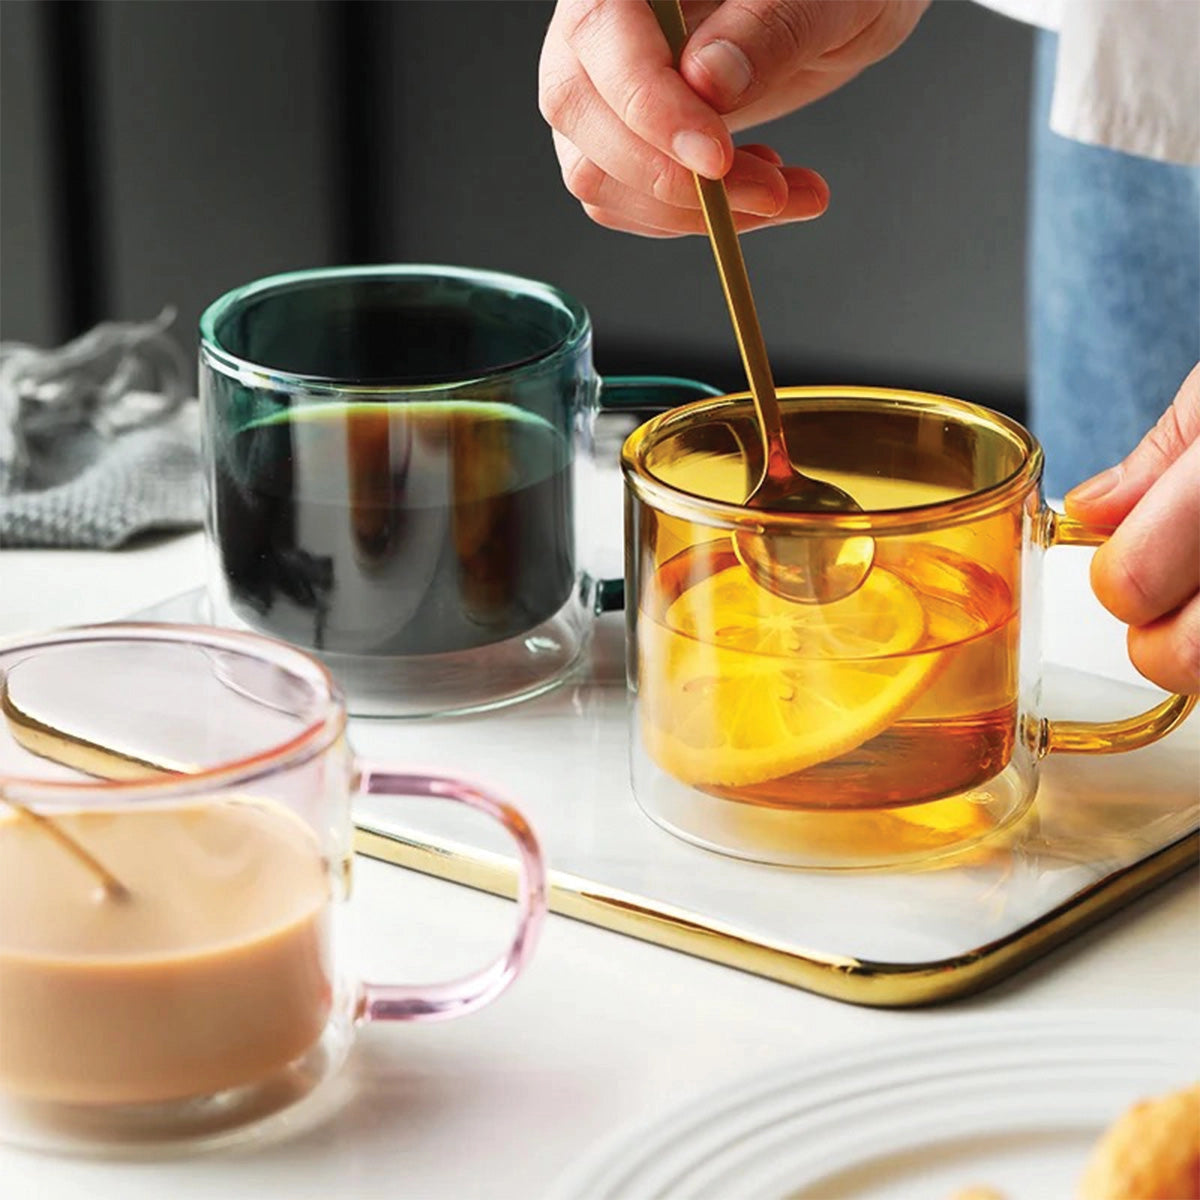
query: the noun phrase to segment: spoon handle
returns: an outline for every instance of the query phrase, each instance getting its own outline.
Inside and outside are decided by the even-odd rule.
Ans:
[[[102,892],[110,900],[129,900],[130,890],[81,844],[62,829],[55,821],[7,796],[0,789],[0,802],[15,810],[19,816],[32,822],[59,844],[62,849],[73,856],[83,867],[94,875],[100,884]]]
[[[694,174],[699,200],[733,325],[736,338],[764,435],[770,473],[792,472],[783,437],[782,422],[766,348],[724,182]],[[677,65],[688,35],[680,0],[650,0],[651,6],[673,54]],[[782,464],[772,463],[776,456],[782,456]]]

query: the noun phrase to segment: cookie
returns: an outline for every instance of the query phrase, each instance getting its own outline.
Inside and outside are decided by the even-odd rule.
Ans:
[[[1079,1185],[1078,1200],[1200,1200],[1200,1083],[1189,1088],[1141,1101],[1121,1115],[1109,1128],[1093,1150]]]

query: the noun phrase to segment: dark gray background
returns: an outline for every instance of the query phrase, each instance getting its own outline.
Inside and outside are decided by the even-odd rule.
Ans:
[[[739,385],[736,352],[710,253],[701,240],[650,241],[595,228],[563,189],[536,99],[536,63],[551,5],[523,0],[401,0],[395,4],[306,0],[114,0],[74,5],[5,0],[0,5],[0,337],[47,343],[62,340],[102,317],[147,318],[169,303],[179,311],[177,335],[190,345],[200,308],[227,288],[276,270],[347,261],[424,261],[486,266],[548,280],[577,295],[593,312],[600,370],[672,370]],[[748,237],[745,252],[780,382],[843,380],[943,389],[1020,412],[1024,393],[1023,278],[1030,31],[964,0],[938,0],[902,50],[837,93],[765,132],[787,159],[821,169],[832,185],[833,206],[821,221]]]

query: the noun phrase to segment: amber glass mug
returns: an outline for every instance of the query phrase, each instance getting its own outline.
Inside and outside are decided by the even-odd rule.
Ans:
[[[1104,724],[1048,719],[1040,712],[1039,567],[1044,549],[1065,544],[1097,545],[1108,535],[1047,508],[1040,494],[1043,452],[1028,430],[1001,415],[965,402],[933,395],[873,388],[789,388],[780,390],[787,440],[799,469],[842,486],[865,510],[855,514],[771,514],[743,505],[763,469],[763,446],[747,394],[698,401],[657,416],[630,434],[622,453],[627,509],[628,671],[632,694],[632,777],[638,804],[661,826],[701,846],[758,861],[816,868],[869,868],[935,860],[976,844],[1022,817],[1037,792],[1039,760],[1053,752],[1109,753],[1145,746],[1175,727],[1195,705],[1195,697],[1172,696],[1140,715]],[[803,604],[775,595],[755,581],[739,557],[748,543],[780,549],[793,539],[847,539],[855,535],[874,539],[874,565],[856,591],[829,604]]]

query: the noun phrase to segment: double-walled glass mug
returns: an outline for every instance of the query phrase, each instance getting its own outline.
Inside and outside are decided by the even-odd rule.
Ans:
[[[776,514],[747,508],[743,502],[763,472],[763,451],[750,400],[744,395],[698,401],[653,418],[628,437],[622,455],[627,507],[628,670],[633,695],[632,768],[635,797],[648,816],[682,837],[714,850],[765,862],[819,868],[865,868],[926,861],[960,851],[1018,820],[1035,796],[1040,758],[1055,751],[1112,752],[1146,745],[1176,726],[1196,700],[1174,695],[1140,716],[1105,724],[1050,720],[1040,712],[1039,565],[1043,550],[1058,544],[1099,544],[1105,536],[1047,508],[1039,494],[1043,452],[1025,428],[987,409],[939,396],[870,388],[786,388],[780,394],[788,442],[799,469],[842,486],[865,510],[860,514]],[[874,564],[858,589],[828,604],[798,603],[762,587],[740,557],[750,557],[760,579],[762,553],[802,561],[808,541],[865,537],[874,539]]]
[[[581,659],[596,612],[620,604],[620,582],[598,580],[576,530],[577,449],[587,446],[596,413],[603,406],[660,409],[714,391],[689,381],[648,378],[599,379],[592,365],[591,320],[581,304],[547,284],[479,270],[408,265],[312,270],[268,278],[234,290],[213,303],[201,317],[200,378],[206,470],[210,618],[287,640],[320,655],[346,689],[352,713],[365,715],[424,716],[485,709],[552,688]]]
[[[347,1075],[338,1073],[357,1026],[368,1021],[440,1019],[470,1013],[502,993],[530,957],[545,910],[544,868],[534,833],[511,805],[466,782],[356,761],[346,741],[346,713],[341,694],[323,665],[295,648],[248,633],[174,625],[129,624],[73,629],[0,645],[0,1139],[66,1153],[151,1152],[215,1146],[299,1129],[347,1092]],[[351,797],[363,793],[439,798],[480,811],[502,824],[516,843],[520,874],[516,936],[494,963],[460,980],[422,986],[359,983],[345,960],[352,853]]]

